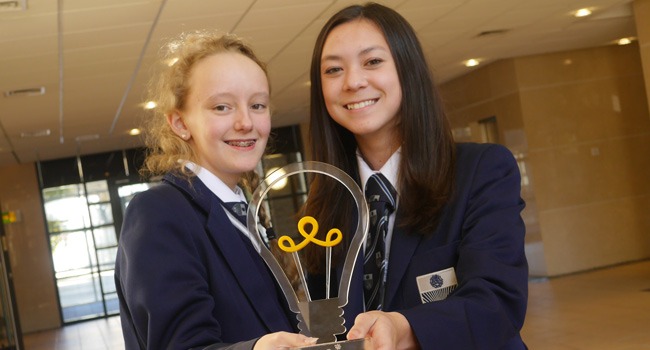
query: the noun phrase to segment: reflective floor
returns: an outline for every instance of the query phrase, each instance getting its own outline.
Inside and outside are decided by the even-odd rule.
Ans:
[[[122,336],[119,316],[113,316],[108,318],[73,324],[54,330],[37,332],[24,335],[23,340],[24,346],[26,350],[114,350],[123,350],[124,346]]]
[[[529,307],[522,335],[531,350],[541,350],[550,349],[557,350],[596,349],[635,350],[650,349],[650,261],[646,261],[541,281],[531,281],[529,291]]]
[[[650,260],[551,279],[535,279],[530,281],[528,314],[522,334],[525,341],[531,350],[597,350],[601,349],[614,350],[637,350],[650,349]],[[71,325],[56,330],[33,333],[24,336],[25,350],[55,350],[59,349],[72,350],[123,350],[119,317],[110,318]]]

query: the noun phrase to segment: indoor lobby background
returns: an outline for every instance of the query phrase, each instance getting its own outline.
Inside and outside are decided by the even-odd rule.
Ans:
[[[527,229],[526,248],[531,277],[552,278],[632,262],[650,259],[650,11],[650,0],[635,0],[634,7],[638,40],[625,46],[614,45],[501,60],[477,69],[470,73],[445,83],[441,87],[457,141],[498,142],[508,147],[518,160],[522,176],[522,194],[527,204],[524,214]],[[3,211],[20,211],[22,221],[5,224],[4,247],[7,251],[12,274],[16,305],[23,334],[61,327],[62,323],[42,201],[38,163],[14,165],[0,168],[0,201]],[[304,137],[308,125],[299,125],[304,146],[308,141]]]

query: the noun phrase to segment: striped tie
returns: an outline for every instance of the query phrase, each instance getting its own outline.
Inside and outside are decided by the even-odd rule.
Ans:
[[[370,224],[364,256],[364,295],[366,310],[381,310],[383,302],[384,286],[386,280],[387,270],[387,263],[385,248],[385,240],[387,232],[389,215],[395,210],[395,203],[396,191],[387,179],[380,173],[375,173],[367,180],[365,191],[365,195],[369,206],[370,216]]]
[[[243,202],[225,202],[224,204],[230,211],[233,214],[245,225],[246,225],[247,205],[246,203],[242,201]]]

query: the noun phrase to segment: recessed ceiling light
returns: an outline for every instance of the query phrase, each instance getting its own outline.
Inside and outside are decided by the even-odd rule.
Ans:
[[[152,109],[156,107],[157,105],[158,104],[154,101],[149,101],[145,103],[143,107],[146,109]]]
[[[135,136],[141,134],[141,130],[138,128],[134,128],[130,130],[129,131],[129,135]]]
[[[466,61],[464,63],[466,67],[472,67],[476,66],[480,64],[480,60],[478,59],[470,59]]]
[[[574,13],[575,18],[576,17],[584,17],[588,16],[592,14],[592,10],[588,8],[583,8],[578,10]]]
[[[265,180],[268,186],[272,183],[277,179],[286,175],[285,170],[277,167],[273,167],[267,171],[267,176]],[[287,178],[283,178],[283,179],[278,181],[270,187],[274,190],[278,190],[282,189],[286,186],[288,182]]]
[[[617,39],[617,44],[620,45],[627,45],[632,43],[633,38],[632,38],[626,37],[628,38],[622,38],[618,40]]]

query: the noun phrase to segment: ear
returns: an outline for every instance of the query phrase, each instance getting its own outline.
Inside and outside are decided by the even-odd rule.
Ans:
[[[179,111],[175,111],[167,115],[167,121],[171,128],[174,133],[184,140],[188,140],[191,136],[188,128],[184,121],[182,116]]]

